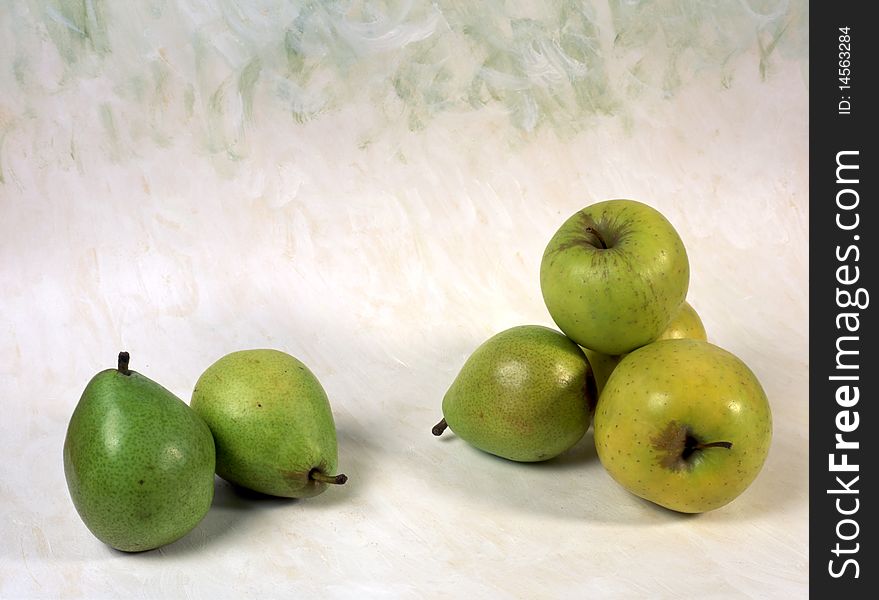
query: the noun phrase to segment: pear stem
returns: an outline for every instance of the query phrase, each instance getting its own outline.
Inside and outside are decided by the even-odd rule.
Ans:
[[[587,232],[595,236],[601,245],[601,249],[607,249],[608,247],[604,239],[601,235],[597,228],[590,226],[586,228]]]
[[[312,480],[328,484],[339,485],[345,484],[349,478],[343,474],[334,475],[336,476],[327,475],[316,469],[312,469],[309,474],[309,478]]]
[[[446,421],[444,418],[432,428],[432,432],[434,436],[440,436],[445,430],[448,426]]]
[[[131,372],[129,369],[129,364],[130,356],[128,352],[123,351],[119,353],[118,357],[117,366],[117,370],[124,375],[130,376]]]
[[[725,441],[717,441],[719,442],[703,443],[698,444],[693,448],[699,450],[707,448],[722,447],[722,448],[731,449],[733,443]]]

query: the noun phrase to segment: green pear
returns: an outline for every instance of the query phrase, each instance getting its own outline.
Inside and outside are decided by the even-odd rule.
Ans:
[[[132,552],[150,550],[177,540],[195,527],[207,513],[213,499],[215,458],[214,442],[208,427],[183,401],[152,380],[128,368],[128,353],[120,353],[117,368],[102,371],[93,377],[86,387],[71,417],[63,447],[64,469],[68,488],[75,507],[85,524],[97,538],[116,549]]]
[[[442,404],[444,419],[434,427],[433,433],[440,436],[447,426],[457,435],[480,450],[515,461],[534,462],[553,458],[575,445],[583,436],[590,425],[595,397],[594,390],[590,387],[589,366],[581,349],[561,333],[542,326],[527,325],[512,328],[495,335],[478,347],[468,359],[445,395]]]
[[[318,380],[302,362],[283,352],[270,349],[255,349],[230,353],[212,364],[199,378],[192,394],[191,407],[205,420],[214,436],[217,449],[217,474],[231,483],[269,495],[298,498],[315,496],[325,491],[328,484],[344,484],[348,477],[334,474],[337,468],[337,442],[335,425],[328,397]]]
[[[540,266],[540,285],[547,309],[562,332],[581,346],[604,354],[621,355],[654,341],[663,331],[686,296],[689,282],[689,262],[683,242],[670,222],[656,209],[635,200],[617,199],[595,203],[576,213],[563,223],[547,244]]]
[[[657,340],[670,339],[695,339],[707,341],[707,335],[703,324],[698,314],[686,300],[677,310],[666,328],[660,335]],[[584,352],[588,359],[595,379],[597,392],[600,396],[606,382],[617,365],[624,355],[620,356],[607,355],[585,348]]]
[[[771,410],[764,391],[753,372],[739,359],[729,352],[702,340],[676,339],[659,341],[640,348],[624,357],[609,378],[599,400],[594,420],[594,438],[599,459],[613,478],[630,492],[672,510],[689,513],[705,512],[725,505],[741,494],[757,476],[768,454],[772,429]]]

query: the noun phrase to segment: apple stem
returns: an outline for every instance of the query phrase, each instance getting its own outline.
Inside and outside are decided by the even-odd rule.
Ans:
[[[731,449],[733,443],[725,441],[720,441],[716,442],[706,443],[701,443],[695,446],[695,449],[703,449],[707,448],[720,447],[728,449]]]
[[[128,352],[123,351],[118,354],[117,370],[124,375],[130,376],[131,372],[129,369],[129,364],[130,356]]]
[[[442,435],[442,434],[448,426],[446,421],[444,418],[432,428],[433,435],[438,436]]]
[[[336,476],[327,475],[316,469],[312,469],[309,474],[309,478],[316,481],[328,484],[338,485],[342,485],[346,483],[349,478],[343,474],[334,475]]]
[[[608,249],[607,245],[605,241],[599,232],[595,227],[589,227],[585,228],[587,232],[595,236],[601,245],[601,249]]]

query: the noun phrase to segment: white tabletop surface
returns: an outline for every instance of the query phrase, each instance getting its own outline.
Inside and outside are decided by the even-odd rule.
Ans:
[[[642,598],[803,597],[807,587],[807,375],[807,15],[804,2],[737,2],[675,15],[673,3],[589,3],[582,15],[565,3],[489,3],[468,9],[421,1],[339,5],[170,1],[144,3],[139,11],[86,0],[76,9],[40,0],[0,8],[0,597]],[[541,299],[537,274],[544,245],[563,220],[587,203],[625,196],[653,204],[676,226],[688,249],[692,272],[689,296],[714,342],[741,357],[758,375],[772,403],[775,436],[767,464],[753,485],[732,504],[711,513],[689,517],[658,508],[627,493],[601,468],[589,434],[574,450],[545,464],[516,464],[476,451],[454,436],[432,437],[443,394],[472,349],[501,329],[525,323],[553,325]],[[128,349],[133,367],[188,401],[195,380],[211,362],[230,351],[258,347],[280,348],[305,361],[327,389],[338,427],[340,468],[351,481],[310,500],[247,499],[218,479],[213,509],[188,536],[159,550],[133,555],[113,551],[91,535],[73,509],[63,475],[62,446],[68,419],[88,379]]]

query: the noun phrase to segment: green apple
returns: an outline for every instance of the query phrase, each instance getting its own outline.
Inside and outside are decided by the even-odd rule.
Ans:
[[[583,351],[586,356],[591,368],[592,377],[594,377],[596,394],[600,397],[606,383],[612,373],[623,357],[604,354],[583,348]]]
[[[584,208],[565,221],[548,243],[540,267],[541,290],[550,315],[562,331],[581,346],[604,354],[621,355],[654,341],[666,328],[675,312],[685,299],[689,282],[689,263],[683,243],[675,229],[661,213],[648,205],[632,200],[619,199],[600,202]]]
[[[612,477],[630,492],[672,510],[688,513],[700,513],[724,506],[742,493],[758,475],[769,451],[772,428],[771,410],[766,395],[755,375],[741,360],[729,352],[702,340],[677,339],[657,341],[624,356],[609,378],[600,397],[594,419],[594,439],[599,458]]]
[[[657,340],[670,339],[696,339],[707,341],[707,335],[703,324],[698,314],[689,303],[685,301],[676,312],[669,324]],[[604,354],[584,348],[584,352],[592,368],[592,373],[595,381],[597,393],[600,395],[608,379],[622,357]]]
[[[671,339],[695,339],[707,341],[707,334],[701,319],[696,311],[686,300],[678,309],[670,322],[664,331],[660,335],[656,340]]]

